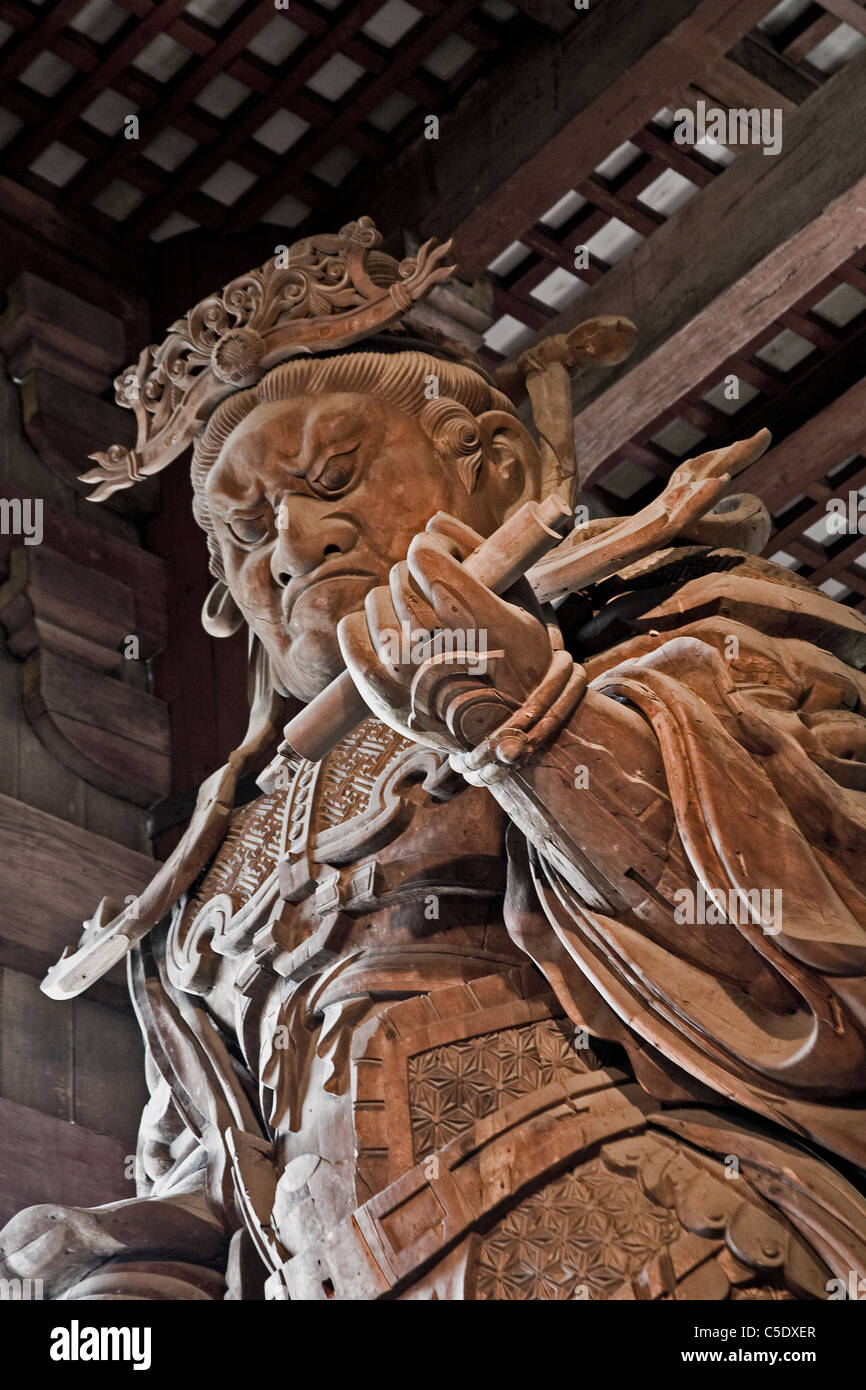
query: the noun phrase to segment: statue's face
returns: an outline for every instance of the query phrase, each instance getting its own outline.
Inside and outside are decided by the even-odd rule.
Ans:
[[[512,499],[514,481],[503,481],[495,468],[483,467],[475,490],[468,492],[455,469],[444,464],[417,420],[394,406],[361,394],[332,392],[257,406],[231,434],[207,479],[206,494],[222,553],[228,587],[247,621],[269,653],[276,678],[286,691],[307,701],[343,669],[335,629],[342,616],[362,608],[367,591],[386,582],[391,565],[404,559],[410,542],[437,510],[447,511],[486,535],[500,524]]]

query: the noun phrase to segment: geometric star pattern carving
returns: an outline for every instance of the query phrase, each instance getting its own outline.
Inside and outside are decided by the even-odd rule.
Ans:
[[[446,1044],[409,1059],[409,1102],[416,1162],[472,1127],[475,1123],[513,1100],[552,1083],[592,1069],[599,1065],[590,1049],[575,1050],[573,1025],[561,1020],[545,1019]]]
[[[476,1298],[484,1300],[605,1300],[623,1281],[635,1275],[682,1233],[679,1221],[670,1211],[653,1202],[634,1178],[620,1173],[612,1174],[597,1157],[555,1180],[514,1207],[482,1241],[477,1274]]]

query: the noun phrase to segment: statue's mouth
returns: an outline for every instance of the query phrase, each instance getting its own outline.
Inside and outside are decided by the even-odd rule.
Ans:
[[[284,605],[284,614],[287,621],[290,617],[299,599],[315,587],[327,582],[342,580],[367,581],[370,587],[380,582],[380,576],[368,571],[347,569],[325,563],[310,575],[301,576],[291,581],[285,592]]]

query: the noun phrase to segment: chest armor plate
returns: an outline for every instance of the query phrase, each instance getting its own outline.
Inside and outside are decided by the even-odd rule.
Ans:
[[[302,762],[284,786],[238,810],[213,864],[175,917],[169,937],[168,965],[175,984],[196,993],[209,994],[219,969],[219,957],[247,954],[258,937],[251,967],[265,966],[290,979],[309,972],[356,939],[352,924],[362,924],[366,945],[439,937],[444,931],[467,946],[479,921],[488,929],[489,908],[480,909],[479,899],[498,901],[505,888],[504,816],[485,789],[466,787],[441,754],[423,749],[370,717],[319,764]]]

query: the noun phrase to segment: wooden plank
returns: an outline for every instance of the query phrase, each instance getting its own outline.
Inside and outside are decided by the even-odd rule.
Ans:
[[[100,1134],[113,1135],[128,1141],[135,1136],[143,1108],[148,1098],[144,1069],[144,1047],[137,1021],[131,1007],[126,1011],[115,1010],[83,996],[70,1001],[67,1006],[74,1019],[74,1063],[72,1075],[72,1116],[76,1123]]]
[[[796,103],[745,68],[727,58],[714,59],[707,65],[698,83],[694,83],[709,97],[709,104],[730,108],[781,109],[785,115],[796,109]]]
[[[809,52],[831,34],[838,25],[838,20],[834,15],[819,12],[819,17],[802,29],[784,46],[783,51],[786,56],[798,62],[803,61]]]
[[[72,662],[47,649],[26,659],[21,676],[25,710],[42,743],[59,762],[82,780],[142,807],[167,794],[171,785],[170,744],[167,709],[160,700],[125,683]]]
[[[96,234],[79,219],[0,173],[0,201],[4,242],[4,284],[22,269],[28,269],[90,299],[132,326],[129,341],[144,341],[149,331],[148,298],[150,294],[149,256]],[[23,253],[12,255],[8,236],[17,227],[25,232]],[[67,276],[58,281],[51,268],[51,258],[67,267]],[[29,243],[31,249],[29,257],[25,249]]]
[[[38,981],[31,975],[4,968],[0,982],[0,1007],[3,1023],[0,1039],[0,1096],[64,1120],[73,1120],[73,1028],[74,1016],[71,1008],[61,1014],[52,1001],[40,991]]]
[[[19,769],[18,798],[28,806],[77,825],[82,823],[84,815],[84,784],[75,772],[59,763],[40,738],[26,718],[18,720]]]
[[[639,339],[630,366],[611,386],[599,373],[577,381],[574,391],[582,479],[587,479],[612,454],[775,321],[866,244],[866,151],[860,133],[866,121],[866,55],[862,55],[785,121],[782,153],[768,159],[759,148],[743,152],[732,167],[548,327],[552,333],[568,332],[578,321],[599,314],[621,312],[637,322]]]
[[[8,796],[0,795],[0,839],[5,849],[0,861],[0,899],[4,907],[0,930],[0,962],[41,977],[49,965],[54,964],[64,948],[77,944],[84,919],[89,918],[103,895],[123,903],[126,897],[139,894],[159,867],[156,861]],[[115,981],[123,981],[123,973],[116,968],[112,975]]]
[[[612,150],[648,122],[684,78],[699,76],[705,65],[721,57],[766,11],[764,0],[705,0],[696,7],[681,0],[658,0],[638,8],[629,0],[613,0],[593,7],[564,39],[548,39],[522,50],[512,61],[478,84],[455,113],[441,116],[439,142],[418,141],[365,190],[364,207],[382,228],[409,225],[422,235],[455,236],[455,252],[464,278],[474,278],[507,245],[538,220],[551,205],[590,174]],[[692,71],[684,72],[683,52],[687,50]]]
[[[46,368],[97,394],[108,389],[126,355],[126,337],[123,324],[117,316],[71,292],[24,270],[9,286],[6,308],[0,319],[0,344],[11,376],[19,379],[36,366],[46,366],[46,360],[57,363]]]
[[[147,831],[148,819],[142,809],[86,783],[84,789],[84,828],[96,834],[107,838],[118,844],[149,857],[151,852],[151,846]]]
[[[27,1206],[48,1202],[89,1207],[135,1196],[133,1183],[124,1177],[127,1156],[134,1151],[134,1134],[123,1140],[95,1133],[82,1126],[71,1124],[5,1098],[0,1098],[0,1225]]]
[[[18,546],[10,554],[10,578],[0,588],[0,621],[7,631],[9,648],[21,658],[43,645],[104,671],[114,670],[124,661],[121,645],[125,636],[134,632],[134,601],[129,587],[112,577],[76,563],[42,544],[34,547]]]
[[[46,650],[41,653],[38,688],[47,707],[54,714],[88,723],[91,727],[117,736],[128,742],[166,755],[168,750],[168,723],[163,702],[123,681],[84,666],[53,651]],[[25,663],[23,687],[26,699],[31,689],[28,673],[29,663]]]
[[[135,627],[131,630],[141,636],[141,657],[148,659],[164,646],[167,632],[167,591],[165,567],[159,558],[138,546],[95,526],[92,522],[98,520],[98,508],[89,508],[86,520],[59,511],[46,503],[43,509],[43,544],[79,564],[118,580],[129,588],[135,598]],[[0,537],[0,554],[19,545],[17,537]],[[25,497],[17,489],[0,485],[0,498]]]

